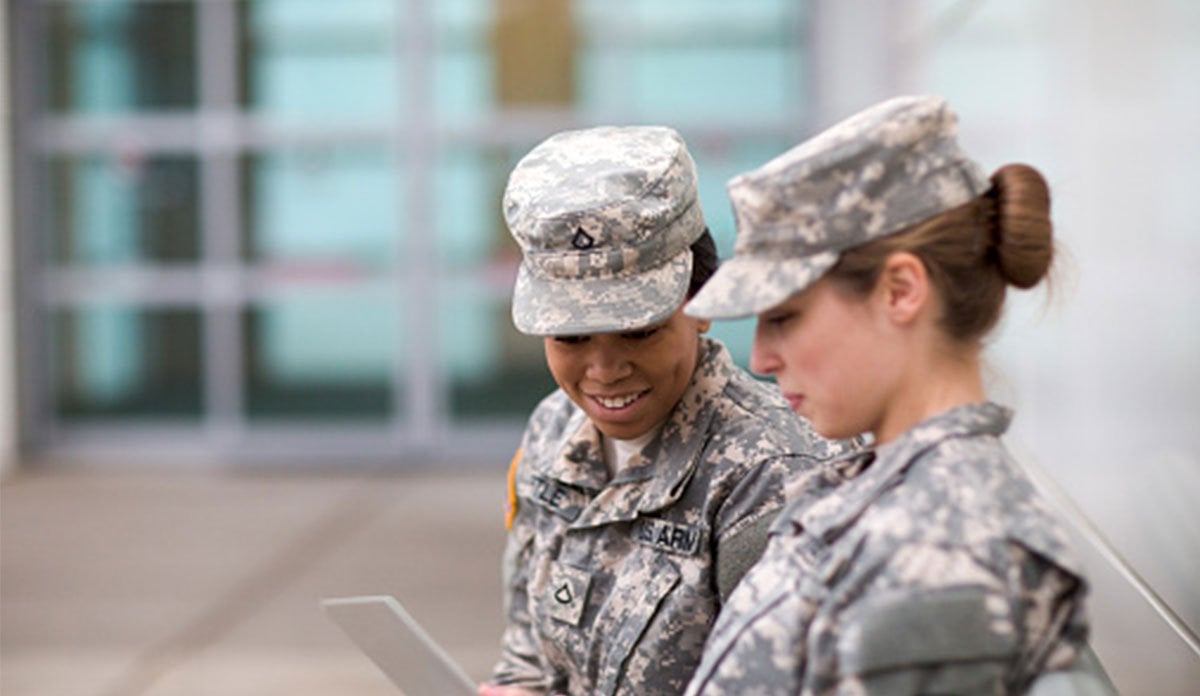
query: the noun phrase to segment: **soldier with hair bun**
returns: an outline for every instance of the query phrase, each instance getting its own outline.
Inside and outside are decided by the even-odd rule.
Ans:
[[[1012,413],[986,399],[980,367],[983,338],[1000,317],[1007,286],[1031,288],[1044,278],[1054,258],[1049,194],[1043,176],[1027,165],[1009,165],[986,178],[955,142],[956,116],[941,98],[903,96],[871,107],[728,184],[738,226],[736,253],[686,307],[687,314],[710,319],[758,315],[751,369],[775,377],[786,400],[826,438],[871,434],[873,446],[828,464],[818,478],[833,488],[799,493],[771,527],[767,549],[723,607],[687,694],[1023,694],[1041,673],[1070,666],[1085,646],[1084,582],[1063,529],[1000,442]]]
[[[506,625],[501,658],[482,694],[680,694],[698,663],[704,641],[725,596],[762,551],[768,525],[784,504],[784,483],[845,449],[815,436],[774,391],[734,365],[722,344],[703,336],[710,322],[685,316],[680,309],[717,268],[716,251],[698,203],[694,164],[677,132],[663,127],[604,127],[556,134],[533,149],[514,167],[504,197],[504,216],[523,253],[513,297],[513,320],[520,332],[543,337],[548,366],[560,388],[535,408],[510,471],[510,529],[504,559]]]

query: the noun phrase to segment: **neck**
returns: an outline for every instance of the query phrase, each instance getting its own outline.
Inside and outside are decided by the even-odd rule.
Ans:
[[[981,375],[980,350],[976,349],[939,352],[933,355],[922,365],[914,365],[906,374],[896,395],[874,433],[876,442],[882,444],[895,439],[925,420],[958,406],[984,401],[986,397]]]

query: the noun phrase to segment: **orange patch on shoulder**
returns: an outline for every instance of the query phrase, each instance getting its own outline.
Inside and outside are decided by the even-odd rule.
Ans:
[[[505,523],[506,529],[511,530],[518,507],[518,500],[516,490],[516,474],[523,450],[518,448],[510,464],[507,475],[507,496]]]

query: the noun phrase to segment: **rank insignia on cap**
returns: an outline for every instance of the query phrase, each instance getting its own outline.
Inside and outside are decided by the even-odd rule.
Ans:
[[[595,242],[594,238],[581,228],[578,227],[572,240],[572,246],[579,250],[586,250],[592,248]]]

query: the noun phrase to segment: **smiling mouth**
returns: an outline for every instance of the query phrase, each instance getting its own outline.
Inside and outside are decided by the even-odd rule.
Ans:
[[[614,411],[623,409],[631,405],[645,395],[649,390],[629,394],[614,396],[589,395],[590,398],[605,409]]]

